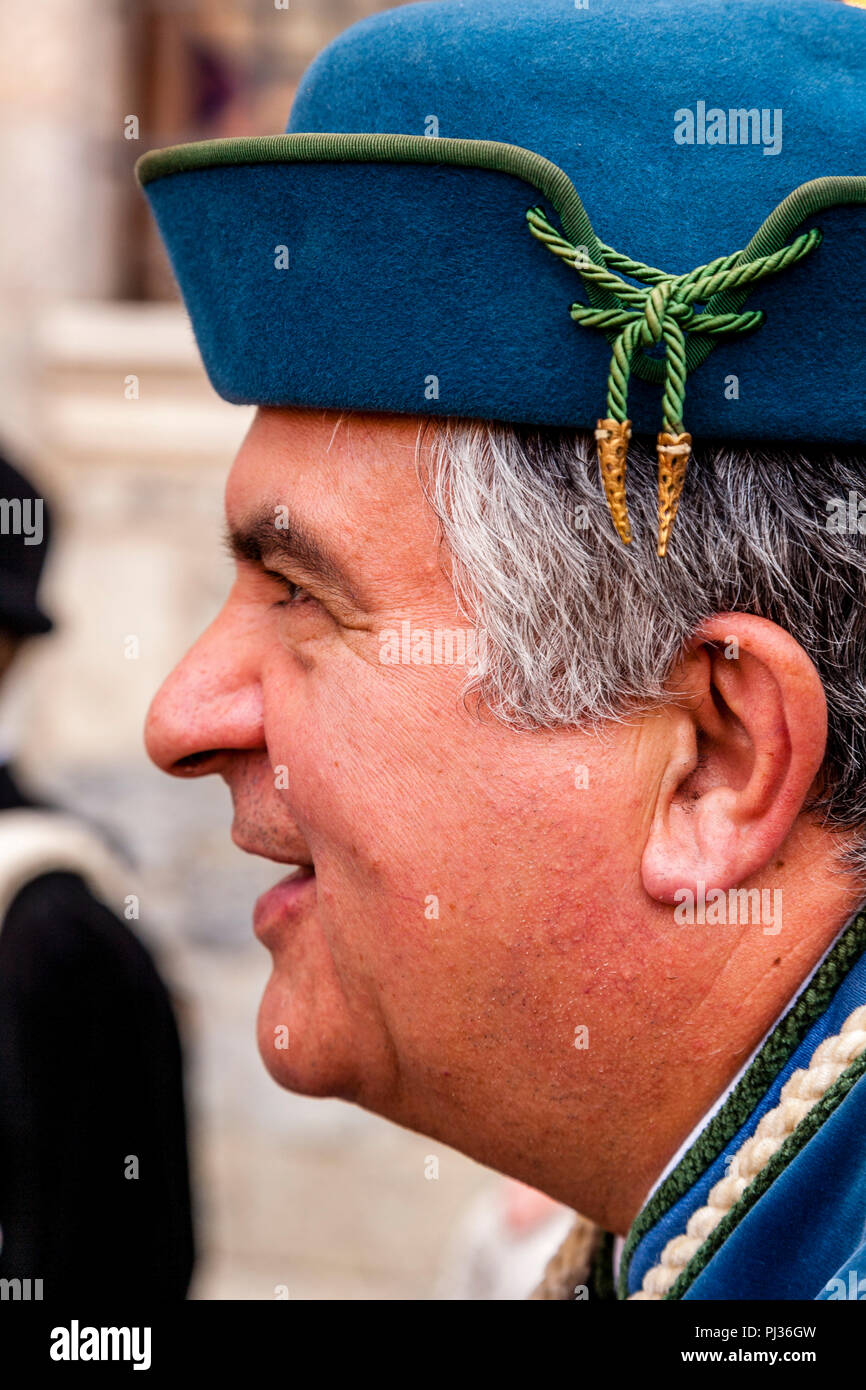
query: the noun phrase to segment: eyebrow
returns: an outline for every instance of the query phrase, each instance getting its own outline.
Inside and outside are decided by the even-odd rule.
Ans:
[[[280,526],[276,525],[275,509],[263,509],[238,526],[226,525],[224,543],[232,559],[267,569],[269,560],[279,558],[295,563],[306,573],[319,577],[327,584],[340,590],[358,606],[362,606],[344,570],[318,538],[299,519],[290,517],[287,522],[283,519]]]

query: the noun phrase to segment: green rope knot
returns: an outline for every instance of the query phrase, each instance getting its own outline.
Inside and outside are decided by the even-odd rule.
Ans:
[[[772,253],[740,263],[741,250],[677,276],[628,258],[599,241],[605,264],[599,266],[588,259],[585,253],[556,231],[540,208],[534,206],[525,213],[531,233],[556,255],[576,269],[586,285],[614,293],[619,306],[607,309],[576,303],[569,308],[572,320],[605,333],[613,346],[608,380],[607,415],[623,423],[627,416],[628,383],[636,360],[645,350],[664,343],[663,430],[672,433],[681,432],[687,373],[686,334],[708,335],[711,348],[721,335],[751,332],[764,322],[763,312],[713,313],[704,308],[713,297],[727,291],[748,289],[761,280],[785,270],[807,256],[821,242],[821,231],[814,227]]]
[[[607,417],[598,420],[595,433],[602,479],[615,528],[625,544],[632,542],[625,495],[626,454],[631,432],[627,403],[629,380],[633,369],[648,380],[663,380],[662,427],[657,439],[658,471],[658,557],[665,557],[684,482],[692,442],[682,423],[687,373],[705,359],[722,335],[750,332],[765,322],[762,311],[738,311],[753,284],[789,267],[808,255],[821,241],[821,232],[816,227],[764,255],[741,261],[744,252],[738,251],[676,276],[630,259],[596,239],[604,264],[590,261],[584,248],[576,246],[555,230],[541,209],[535,206],[525,213],[531,233],[556,255],[576,269],[586,284],[590,304],[574,303],[569,310],[573,321],[605,332],[612,346],[607,395]],[[646,357],[646,350],[663,344],[664,359]],[[594,295],[603,299],[603,308],[592,302]]]

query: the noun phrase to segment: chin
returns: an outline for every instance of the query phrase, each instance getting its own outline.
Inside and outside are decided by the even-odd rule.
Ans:
[[[268,1073],[281,1087],[295,1093],[312,1097],[356,1100],[358,1092],[357,1062],[347,1045],[348,1029],[342,1030],[301,1012],[286,996],[285,984],[273,973],[263,995],[257,1017],[257,1042],[260,1055]]]

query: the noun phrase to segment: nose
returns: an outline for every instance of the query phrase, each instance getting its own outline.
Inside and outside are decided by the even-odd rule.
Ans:
[[[151,704],[145,723],[145,746],[152,761],[165,772],[178,776],[196,776],[221,771],[231,753],[264,748],[263,705],[255,638],[233,612],[231,597],[220,614],[201,636],[161,686]]]

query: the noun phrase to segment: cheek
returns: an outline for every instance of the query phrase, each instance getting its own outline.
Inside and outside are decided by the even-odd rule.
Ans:
[[[302,668],[296,662],[290,675],[265,686],[265,731],[272,765],[286,767],[285,802],[314,851],[354,872],[371,876],[392,876],[396,867],[422,863],[426,847],[432,863],[439,861],[452,839],[458,839],[466,819],[461,786],[466,771],[466,717],[461,718],[458,700],[459,680],[452,671],[389,672],[338,648]]]
[[[470,928],[496,912],[503,875],[493,872],[499,853],[489,824],[488,775],[479,746],[478,725],[471,723],[456,698],[459,683],[451,671],[380,673],[354,657],[329,668],[324,661],[293,678],[291,691],[277,696],[266,690],[266,727],[272,761],[289,769],[285,800],[310,848],[317,869],[319,920],[341,969],[369,970],[377,993],[440,969],[448,980],[447,962],[457,962],[471,945]]]
[[[291,688],[266,688],[266,729],[271,759],[288,767],[287,804],[313,854],[318,881],[317,919],[354,1013],[374,999],[404,1037],[438,1013],[442,1026],[456,1033],[467,1016],[551,989],[545,971],[575,965],[586,948],[584,928],[608,898],[612,867],[596,825],[597,809],[615,800],[588,745],[586,754],[549,758],[528,738],[473,719],[459,703],[454,672],[394,672],[384,676],[354,656],[333,654],[292,675]],[[576,789],[573,762],[593,763],[592,791]],[[617,862],[614,883],[624,878],[624,864]]]

